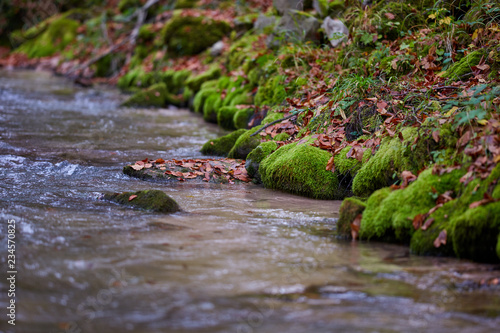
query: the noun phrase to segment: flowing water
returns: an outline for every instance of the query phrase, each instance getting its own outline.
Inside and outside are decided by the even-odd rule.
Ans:
[[[404,246],[336,240],[333,236],[340,201],[318,201],[268,190],[256,185],[221,185],[202,183],[154,183],[129,178],[120,172],[125,164],[146,158],[180,159],[203,156],[197,151],[205,141],[224,133],[186,110],[168,109],[126,109],[118,106],[123,97],[110,88],[84,89],[46,73],[1,71],[0,76],[0,209],[1,229],[0,332],[80,333],[141,332],[493,332],[500,324],[500,288],[496,285],[499,267],[446,258],[414,257]],[[183,212],[166,216],[125,208],[98,199],[103,192],[135,191],[152,188],[164,190],[182,206]],[[7,323],[7,226],[9,220],[16,220],[16,327]]]

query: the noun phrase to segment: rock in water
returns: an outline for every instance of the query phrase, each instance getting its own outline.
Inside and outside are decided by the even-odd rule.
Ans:
[[[173,213],[181,210],[177,202],[162,191],[158,190],[146,190],[144,191],[116,193],[108,193],[103,196],[103,199],[115,202],[121,205],[162,213]]]
[[[336,47],[343,41],[347,39],[349,35],[349,31],[343,22],[337,19],[332,19],[328,17],[323,21],[322,27],[332,47]]]

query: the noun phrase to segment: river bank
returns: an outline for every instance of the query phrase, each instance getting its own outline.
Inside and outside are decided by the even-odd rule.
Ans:
[[[117,6],[98,11],[92,5],[55,16],[26,31],[11,33],[18,46],[11,55],[0,61],[5,66],[45,66],[85,84],[96,82],[115,83],[123,90],[132,94],[123,105],[160,107],[168,105],[188,107],[207,121],[234,132],[223,138],[208,141],[203,148],[204,153],[246,160],[247,174],[265,187],[319,199],[344,199],[338,229],[340,236],[409,244],[412,253],[452,256],[490,262],[500,261],[500,191],[498,186],[500,151],[499,84],[499,46],[498,9],[493,1],[442,1],[378,2],[365,6],[356,1],[251,1],[241,4],[224,1],[194,1],[160,2],[122,1]],[[59,35],[59,26],[65,26],[65,35]]]

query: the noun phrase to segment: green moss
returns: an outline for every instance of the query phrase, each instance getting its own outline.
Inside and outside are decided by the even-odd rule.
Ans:
[[[175,11],[173,16],[165,26],[162,32],[164,40],[170,54],[177,56],[194,55],[203,51],[224,37],[231,29],[230,25],[224,21],[218,21],[205,17],[181,16],[179,11]]]
[[[192,90],[196,92],[200,90],[202,84],[205,82],[219,78],[221,74],[221,70],[219,66],[216,65],[211,67],[206,71],[196,76],[193,76],[186,80],[185,84]]]
[[[168,93],[166,87],[166,86],[163,82],[154,85],[145,90],[136,93],[126,100],[122,105],[125,106],[146,106],[161,107],[165,105]]]
[[[243,87],[240,94],[231,94],[231,96],[227,96],[226,106],[227,105],[231,106],[244,105],[249,105],[253,104],[253,98]]]
[[[263,126],[257,126],[247,131],[242,135],[238,139],[235,143],[228,155],[229,158],[246,159],[247,155],[260,144],[261,135],[257,135],[252,137],[250,136]]]
[[[55,18],[50,18],[44,24],[48,27],[35,38],[27,40],[16,49],[16,52],[25,54],[30,58],[35,58],[49,56],[53,55],[57,52],[63,51],[65,47],[76,39],[76,31],[80,24],[79,22],[66,17],[69,16],[64,14]]]
[[[347,158],[346,155],[350,151],[352,147],[348,146],[342,150],[334,157],[334,161],[335,169],[339,174],[345,175],[349,175],[354,176],[358,172],[363,163],[354,158]],[[369,149],[367,149],[364,154],[369,154],[371,153]]]
[[[378,24],[380,33],[390,39],[395,39],[399,37],[399,32],[402,31],[406,32],[409,30],[422,28],[425,23],[425,16],[421,14],[421,12],[410,3],[394,1],[395,2],[387,2],[383,7],[379,9],[380,14]],[[394,15],[394,19],[390,20],[383,14],[390,13]]]
[[[465,213],[452,219],[450,223],[452,227],[453,241],[453,247],[457,257],[470,259],[483,262],[499,262],[500,258],[496,253],[498,239],[500,232],[500,202],[495,202],[472,209],[468,209]]]
[[[122,13],[124,13],[131,9],[133,9],[137,8],[141,6],[141,1],[139,0],[121,0],[118,4],[118,10]]]
[[[203,113],[204,103],[205,105],[205,100],[210,96],[217,93],[217,89],[207,89],[205,90],[201,90],[197,93],[196,94],[194,98],[193,105],[194,111],[198,113]]]
[[[139,28],[138,38],[142,40],[143,42],[146,41],[150,41],[154,39],[156,35],[153,24],[145,24]]]
[[[364,164],[356,175],[353,181],[353,191],[356,196],[365,197],[377,189],[391,185],[399,179],[397,177],[402,171],[407,170],[411,171],[415,174],[424,167],[428,160],[427,142],[421,138],[417,146],[413,146],[413,140],[418,134],[416,128],[406,128],[401,132],[405,141],[401,142],[397,135],[393,138],[387,137],[383,139],[380,147],[376,154],[370,158],[368,162]]]
[[[446,173],[441,176],[433,175],[431,169],[427,169],[420,174],[417,180],[412,183],[405,189],[392,191],[377,207],[371,206],[367,208],[368,217],[363,216],[361,233],[359,234],[364,238],[373,238],[385,240],[394,240],[402,242],[408,242],[413,234],[414,230],[412,223],[414,217],[418,214],[425,214],[436,205],[435,200],[437,194],[441,194],[449,190],[457,191],[460,187],[460,177],[465,173],[461,170],[455,170],[450,173]]]
[[[250,178],[255,178],[257,182],[261,181],[259,170],[260,163],[268,156],[278,148],[278,145],[273,141],[268,141],[262,143],[250,152],[247,157],[245,165],[248,174]]]
[[[121,205],[137,208],[160,213],[173,213],[181,210],[176,201],[160,190],[145,190],[145,191],[105,194],[103,199],[119,203]]]
[[[282,190],[288,192],[318,199],[340,199],[338,188],[338,180],[335,174],[325,169],[327,163],[332,154],[306,143],[301,144],[293,143],[283,146],[263,160],[260,165],[259,170],[264,185],[268,188]]]
[[[285,115],[281,112],[268,112],[268,113],[264,119],[262,120],[262,124],[267,124],[278,120],[283,118],[284,116]]]
[[[274,138],[273,140],[276,141],[286,141],[289,137],[290,139],[290,135],[287,133],[284,132],[277,134]]]
[[[210,140],[204,144],[200,152],[207,155],[226,156],[234,145],[238,138],[247,131],[243,129],[240,129],[218,139]]]
[[[175,9],[181,9],[192,8],[196,8],[197,4],[200,1],[198,0],[177,0],[175,3]]]
[[[255,97],[255,104],[259,106],[266,105],[273,106],[281,104],[286,97],[286,92],[282,82],[283,76],[277,75],[272,77],[263,85],[259,86],[257,93]]]
[[[480,49],[470,53],[459,61],[454,64],[447,70],[443,76],[451,79],[458,80],[465,79],[472,75],[472,71],[471,67],[478,65],[482,57],[486,55],[486,51],[484,49]]]
[[[207,97],[203,106],[203,117],[205,121],[213,123],[217,123],[217,113],[222,103],[221,96],[219,93],[213,93]]]
[[[360,229],[360,237],[362,238],[369,239],[373,237],[380,239],[384,238],[387,230],[391,227],[388,223],[386,225],[382,224],[377,220],[377,216],[379,212],[379,209],[383,201],[390,195],[392,191],[389,187],[385,187],[376,191],[371,194],[366,203],[366,207],[363,213]]]
[[[366,203],[356,198],[352,197],[344,199],[340,207],[339,214],[339,218],[337,222],[337,234],[344,237],[351,237],[351,224],[359,214],[362,214],[366,207]]]
[[[254,113],[254,112],[253,108],[248,108],[244,109],[240,109],[234,114],[233,121],[235,127],[238,128],[244,128],[244,129],[248,128],[248,124],[251,117]]]
[[[259,51],[254,50],[253,43],[258,41],[259,37],[258,35],[247,34],[231,45],[228,58],[229,64],[229,70],[235,70],[243,66],[247,62],[251,62],[252,60],[251,54],[252,55]]]
[[[217,113],[217,124],[224,129],[231,130],[232,130],[236,129],[234,123],[234,115],[238,112],[238,108],[228,106],[224,106],[220,108],[219,109]]]

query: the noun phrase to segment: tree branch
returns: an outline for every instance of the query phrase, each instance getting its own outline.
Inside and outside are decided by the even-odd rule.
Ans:
[[[250,137],[252,137],[256,135],[267,128],[277,123],[279,123],[289,119],[297,116],[297,114],[292,114],[283,118],[279,119],[267,124],[261,128],[257,131],[250,135]]]

